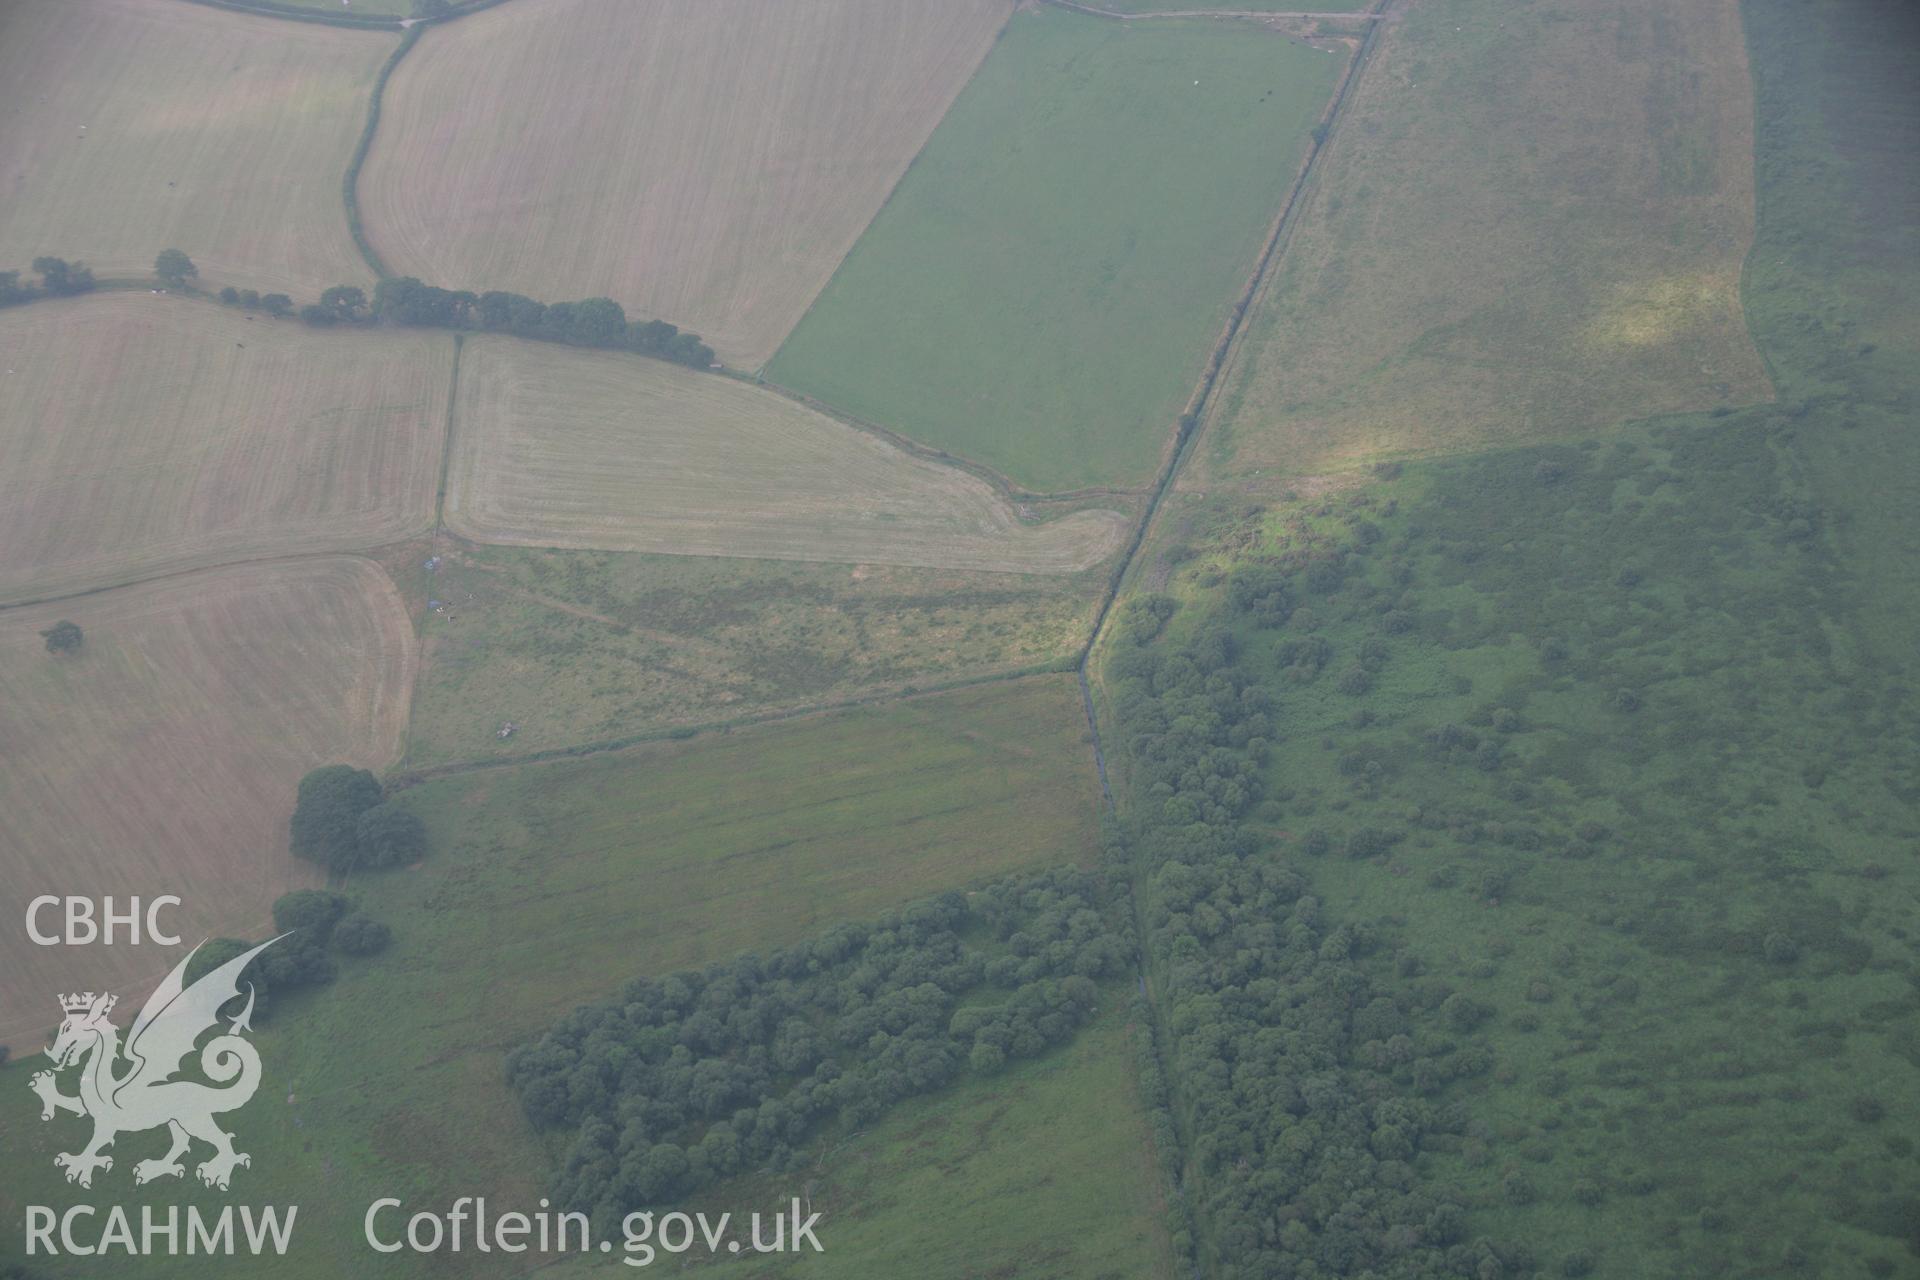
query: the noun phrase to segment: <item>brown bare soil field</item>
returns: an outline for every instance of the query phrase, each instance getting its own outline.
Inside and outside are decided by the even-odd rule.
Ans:
[[[518,0],[426,33],[389,82],[376,141],[361,175],[360,196],[367,232],[389,267],[450,288],[508,289],[546,300],[606,295],[638,314],[698,330],[729,364],[754,368],[768,358],[825,284],[985,54],[1012,7],[1007,0],[815,0],[791,5],[749,0],[653,0],[644,4],[580,0]]]
[[[41,302],[0,313],[0,583],[0,602],[44,598],[178,570],[265,556],[365,548],[416,533],[431,524],[451,376],[452,338],[426,331],[318,332],[207,303],[138,292]]]
[[[460,363],[445,512],[448,529],[479,542],[608,550],[977,569],[1027,573],[1072,573],[1092,567],[1119,550],[1126,522],[1118,511],[1082,510],[1039,524],[1024,523],[1013,504],[984,480],[960,468],[929,460],[774,393],[743,382],[620,353],[584,351],[485,335],[468,339]]]
[[[166,918],[188,947],[203,937],[260,929],[276,894],[316,877],[287,853],[285,831],[299,777],[312,766],[343,761],[381,769],[401,754],[416,660],[413,629],[394,585],[371,560],[319,557],[210,570],[61,603],[0,611],[0,873],[13,919],[0,937],[0,1042],[56,1024],[55,993],[75,987],[121,989],[159,976],[181,953],[159,946],[38,947],[29,942],[16,909],[38,895],[177,895],[185,901]],[[86,637],[79,655],[47,654],[39,633],[61,618],[79,623]]]
[[[1295,233],[1255,306],[1186,482],[1192,485],[1319,473],[1369,461],[1591,430],[1636,417],[1766,400],[1772,389],[1743,322],[1740,275],[1754,233],[1753,102],[1737,0],[1425,0],[1388,28],[1335,133]]]
[[[200,284],[286,292],[305,302],[333,283],[369,283],[372,275],[351,240],[339,185],[365,121],[373,80],[397,40],[391,33],[364,32],[221,11],[176,0],[9,0],[0,13],[0,269],[23,269],[40,254],[84,260],[102,275],[149,275],[157,252],[170,247],[186,251],[200,269]]]

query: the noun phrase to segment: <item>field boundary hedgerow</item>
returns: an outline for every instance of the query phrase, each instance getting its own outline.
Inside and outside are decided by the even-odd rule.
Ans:
[[[446,413],[443,432],[438,485],[435,499],[434,532],[437,536],[445,532],[445,501],[453,448],[455,417],[457,410],[459,369],[465,334],[457,331],[453,334],[454,348]]]
[[[756,374],[723,368],[719,374],[770,391],[852,428],[877,437],[910,454],[968,472],[985,481],[1011,501],[1057,503],[1138,498],[1149,491],[1145,486],[1092,486],[1056,491],[1029,490],[1017,484],[1009,475],[980,461],[938,448],[798,390]]]
[[[351,238],[366,263],[379,280],[389,279],[392,275],[365,233],[358,201],[358,184],[361,171],[370,152],[380,120],[383,96],[393,71],[418,41],[426,26],[416,24],[406,28],[402,38],[378,72],[370,94],[365,124],[342,180],[342,200]]]
[[[205,7],[252,15],[348,29],[402,31],[442,24],[507,2],[507,0],[468,0],[438,15],[401,17],[397,16],[337,13],[267,0],[186,0]]]
[[[395,16],[324,12],[313,9],[275,3],[271,0],[187,0],[204,7],[245,14],[348,29],[376,31],[398,31],[411,24],[419,24],[420,19],[403,19]]]
[[[1096,17],[1125,22],[1148,19],[1215,18],[1263,21],[1278,19],[1327,19],[1365,22],[1371,24],[1381,20],[1383,13],[1371,8],[1346,11],[1280,11],[1228,9],[1149,10],[1136,12],[1124,12],[1102,8],[1069,0],[1040,0],[1044,3]]]
[[[1235,338],[1239,335],[1256,293],[1283,252],[1301,205],[1301,196],[1316,172],[1341,112],[1371,57],[1384,23],[1372,20],[1312,135],[1306,155],[1274,221],[1266,243],[1209,356],[1202,375],[1179,420],[1165,460],[1130,541],[1121,554],[1079,660],[1079,669],[1084,671],[1119,592],[1144,542],[1161,504],[1200,434],[1199,429]],[[1368,18],[1381,17],[1396,0],[1376,0]],[[1094,719],[1094,709],[1089,696],[1089,719]]]
[[[1168,455],[1129,542],[1117,562],[1083,648],[1074,664],[1107,816],[1118,813],[1100,730],[1100,705],[1108,701],[1104,684],[1097,701],[1089,673],[1091,657],[1164,499],[1201,433],[1197,430],[1217,386],[1221,370],[1261,284],[1283,253],[1304,193],[1352,91],[1371,59],[1385,13],[1398,0],[1375,0],[1367,13],[1366,31],[1311,138],[1309,149],[1272,227],[1272,231],[1209,358],[1200,381],[1181,417]],[[1151,1110],[1152,1142],[1167,1195],[1167,1228],[1172,1239],[1202,1240],[1204,1231],[1195,1203],[1187,1194],[1187,1156],[1192,1144],[1190,1114],[1180,1100],[1165,1003],[1151,960],[1145,905],[1139,893],[1129,893],[1139,958],[1137,1007],[1146,1035],[1136,1066],[1144,1106]]]
[[[821,411],[845,418],[851,424],[879,432],[890,439],[896,438],[897,433],[814,401],[803,393],[765,379],[765,370],[786,340],[804,323],[831,283],[834,273],[829,273],[797,316],[772,352],[760,360],[750,376],[756,382],[797,398]],[[878,221],[892,203],[902,184],[919,163],[931,143],[938,126],[929,131],[868,218],[852,241],[855,248]],[[984,65],[1005,38],[1018,7],[1017,3],[1010,7],[972,74],[978,75],[979,65]],[[932,449],[929,455],[972,469],[980,464],[947,455],[942,451]],[[1015,491],[1010,477],[1002,477],[995,483],[1000,483],[1011,493]],[[993,479],[997,474],[986,468],[981,471],[985,478]],[[929,448],[914,443],[913,448]],[[847,256],[854,250],[849,248]],[[951,111],[951,101],[947,109]]]
[[[890,703],[933,697],[989,684],[1010,683],[1074,671],[1070,657],[1009,670],[966,676],[900,689],[880,690],[839,700],[807,704],[721,720],[657,728],[615,738],[490,759],[457,762],[414,769],[402,767],[385,775],[386,784],[397,792],[435,780],[468,773],[612,753],[659,742],[688,740],[748,728]]]

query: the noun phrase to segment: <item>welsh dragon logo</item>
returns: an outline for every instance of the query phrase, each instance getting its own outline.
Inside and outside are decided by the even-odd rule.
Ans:
[[[33,1074],[28,1085],[41,1097],[43,1122],[61,1111],[91,1117],[96,1128],[83,1150],[54,1156],[69,1182],[90,1188],[95,1170],[111,1171],[114,1160],[104,1152],[119,1135],[167,1126],[172,1144],[164,1156],[135,1163],[136,1184],[185,1174],[181,1160],[196,1139],[213,1147],[213,1154],[196,1168],[197,1177],[205,1184],[225,1191],[236,1167],[251,1164],[214,1118],[247,1104],[258,1088],[261,1072],[259,1054],[243,1036],[250,1028],[255,993],[248,983],[245,1008],[199,1050],[198,1069],[212,1084],[176,1078],[204,1033],[219,1026],[219,1009],[239,996],[240,973],[277,938],[229,960],[187,987],[183,979],[194,952],[182,960],[144,1003],[122,1046],[119,1029],[108,1020],[118,997],[90,992],[60,997],[65,1018],[47,1053],[56,1067]],[[78,1095],[60,1093],[57,1072],[80,1067]]]

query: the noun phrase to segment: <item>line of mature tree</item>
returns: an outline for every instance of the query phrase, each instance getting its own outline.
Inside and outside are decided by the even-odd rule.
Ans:
[[[1148,1095],[1167,1098],[1155,1126],[1163,1149],[1184,1137],[1183,1204],[1188,1217],[1174,1237],[1191,1266],[1223,1280],[1301,1280],[1334,1276],[1477,1277],[1525,1274],[1534,1266],[1525,1249],[1469,1237],[1459,1199],[1422,1182],[1414,1166],[1424,1143],[1458,1142],[1465,1114],[1443,1096],[1451,1082],[1488,1073],[1492,1054],[1475,1036],[1487,1010],[1441,982],[1424,980],[1419,960],[1373,928],[1331,920],[1303,871],[1276,854],[1244,821],[1260,795],[1269,744],[1286,731],[1283,707],[1270,689],[1314,678],[1330,658],[1303,639],[1280,644],[1274,665],[1245,656],[1236,634],[1279,627],[1341,591],[1351,555],[1365,554],[1363,538],[1356,547],[1242,567],[1215,604],[1180,606],[1166,596],[1136,600],[1122,612],[1107,675],[1137,797],[1118,842],[1136,870],[1146,953],[1159,995],[1166,1079],[1149,1072]],[[1168,624],[1180,607],[1208,610],[1173,641]]]
[[[226,305],[243,307],[250,310],[261,310],[272,316],[281,317],[292,314],[295,309],[292,299],[284,293],[261,293],[253,289],[241,290],[229,286],[221,289],[217,295],[220,302]]]
[[[92,271],[84,263],[43,255],[33,260],[31,269],[41,277],[39,286],[22,280],[20,271],[0,271],[0,306],[15,305],[43,297],[71,296],[93,290],[97,286]]]
[[[508,1080],[535,1126],[575,1132],[552,1192],[556,1204],[589,1214],[597,1232],[612,1235],[625,1213],[685,1196],[726,1175],[755,1169],[792,1167],[797,1149],[816,1128],[837,1118],[852,1126],[867,1124],[898,1100],[939,1088],[968,1072],[988,1075],[1067,1040],[1094,1011],[1097,979],[1122,971],[1130,951],[1093,874],[1064,869],[998,883],[968,897],[952,892],[868,923],[842,925],[808,944],[630,984],[612,1001],[579,1009],[507,1059]]]
[[[716,353],[696,335],[663,320],[630,320],[619,303],[604,297],[548,304],[516,293],[453,291],[427,285],[415,277],[381,279],[370,298],[359,286],[340,285],[324,290],[317,301],[296,309],[300,320],[317,327],[379,323],[469,331],[490,331],[578,346],[629,351],[696,368],[710,368]],[[40,298],[82,293],[97,287],[91,271],[84,264],[53,257],[36,258],[32,269],[42,277],[39,287],[21,280],[19,271],[0,272],[0,307]],[[223,304],[261,310],[278,317],[296,313],[294,301],[285,293],[265,293],[226,286],[216,295]],[[174,288],[190,288],[199,271],[186,252],[171,248],[161,251],[155,262],[155,277]]]
[[[407,326],[502,332],[526,338],[589,347],[629,351],[704,369],[714,362],[715,352],[696,335],[661,320],[629,320],[619,303],[604,297],[548,304],[516,293],[455,291],[427,285],[413,276],[380,280],[371,298],[357,286],[335,286],[298,312],[303,321],[319,326],[381,322]]]

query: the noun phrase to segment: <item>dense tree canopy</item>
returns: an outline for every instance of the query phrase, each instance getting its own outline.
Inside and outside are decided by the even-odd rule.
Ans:
[[[1521,1251],[1466,1238],[1462,1209],[1414,1178],[1414,1162],[1423,1142],[1462,1131],[1464,1115],[1442,1098],[1449,1082],[1488,1072],[1492,1057],[1472,1039],[1487,1011],[1441,984],[1384,980],[1418,973],[1417,962],[1370,928],[1332,921],[1304,872],[1275,856],[1243,821],[1259,797],[1268,744],[1285,729],[1273,687],[1315,679],[1334,655],[1316,635],[1280,643],[1277,668],[1251,666],[1236,635],[1287,626],[1296,613],[1342,589],[1350,549],[1333,549],[1235,568],[1212,614],[1187,620],[1180,643],[1154,642],[1173,613],[1170,600],[1149,597],[1124,611],[1108,671],[1137,796],[1124,842],[1140,876],[1147,957],[1160,997],[1166,1080],[1148,1063],[1148,1094],[1163,1096],[1168,1111],[1154,1125],[1164,1149],[1185,1135],[1183,1179],[1196,1229],[1177,1232],[1176,1244],[1208,1273],[1230,1280],[1288,1280],[1355,1275],[1408,1277],[1513,1275],[1527,1261]],[[1398,832],[1360,828],[1347,837],[1359,857],[1390,847]],[[1351,670],[1367,675],[1384,661],[1384,653],[1359,653]],[[1302,842],[1310,853],[1333,845],[1320,833]]]
[[[290,822],[290,851],[334,871],[346,871],[359,863],[359,823],[362,815],[382,802],[382,786],[371,772],[345,765],[333,765],[312,770],[300,781],[295,809]]]
[[[94,289],[95,283],[91,270],[79,262],[69,262],[58,257],[45,256],[34,259],[32,269],[42,277],[42,288],[48,295],[63,296],[81,293]]]
[[[696,336],[663,321],[629,321],[619,303],[605,297],[548,304],[517,294],[492,290],[482,295],[436,288],[411,277],[383,279],[375,289],[371,315],[380,320],[396,324],[505,332],[524,337],[582,346],[626,350],[704,369],[713,362],[714,352]]]
[[[380,868],[402,865],[417,860],[426,853],[427,837],[425,826],[415,814],[391,804],[380,804],[361,813],[356,826],[356,855],[353,866]]]
[[[971,896],[950,893],[870,923],[843,925],[806,945],[629,985],[611,1002],[581,1009],[508,1059],[509,1080],[534,1124],[575,1134],[555,1187],[556,1204],[590,1213],[598,1231],[610,1231],[624,1213],[689,1194],[714,1179],[751,1168],[785,1165],[816,1126],[834,1115],[865,1124],[899,1099],[941,1087],[965,1072],[988,1073],[1064,1041],[1094,1011],[1097,979],[1122,970],[1129,956],[1092,875],[1063,870],[992,886]]]

